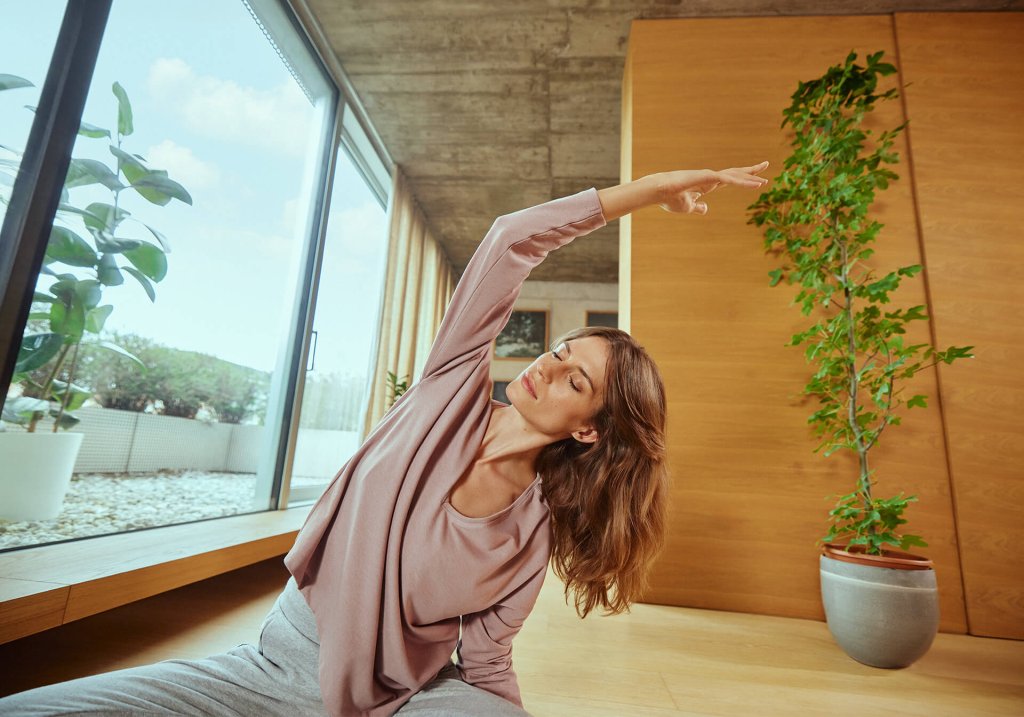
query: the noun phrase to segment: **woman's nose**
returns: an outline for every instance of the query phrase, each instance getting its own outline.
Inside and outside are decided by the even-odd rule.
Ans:
[[[543,364],[539,363],[537,367],[537,373],[541,380],[548,383],[548,377],[547,375],[548,371],[548,367],[545,367]]]

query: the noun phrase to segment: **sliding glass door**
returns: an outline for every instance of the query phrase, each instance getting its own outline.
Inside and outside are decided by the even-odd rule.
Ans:
[[[0,550],[274,508],[278,506],[301,373],[315,263],[338,121],[339,93],[287,10],[279,0],[143,2],[115,0],[107,23],[61,203],[56,214],[19,358],[38,348],[37,361],[20,361],[4,404],[3,437],[37,441],[28,448],[0,440],[0,458],[18,500],[0,501],[0,513],[21,500],[31,504],[41,492],[35,460],[47,454],[47,436],[82,435],[56,505],[0,514]],[[53,47],[63,2],[11,3],[4,11],[5,41],[0,44],[0,75],[16,77],[0,95],[0,196],[9,196],[32,113]],[[365,201],[349,165],[332,236],[342,249],[324,268],[338,281],[366,287],[378,256],[353,243],[349,232],[364,231],[366,241],[383,242],[380,205]],[[357,382],[355,364],[365,364],[372,331],[364,311],[333,318],[323,309],[322,347],[316,359],[327,370]],[[362,263],[351,277],[348,251]],[[338,430],[351,424],[351,418],[329,420]],[[331,334],[338,329],[353,331],[348,337]]]

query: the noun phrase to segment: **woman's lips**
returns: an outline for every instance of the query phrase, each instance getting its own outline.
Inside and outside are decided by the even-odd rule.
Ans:
[[[523,373],[522,383],[524,387],[531,396],[535,399],[537,399],[537,397],[534,384],[527,373]]]

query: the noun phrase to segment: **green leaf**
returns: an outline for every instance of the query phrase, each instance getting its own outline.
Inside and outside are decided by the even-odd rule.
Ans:
[[[109,149],[112,155],[119,159],[119,170],[123,172],[130,183],[145,175],[150,171],[140,159],[124,151],[113,145],[109,145]]]
[[[81,421],[69,412],[60,413],[58,409],[50,409],[50,416],[55,419],[59,428],[66,430],[73,427]]]
[[[0,74],[0,91],[28,87],[34,87],[34,84],[26,79],[19,76],[8,74]]]
[[[52,331],[62,336],[62,341],[64,336],[68,333],[65,329],[66,318],[68,311],[68,305],[63,302],[55,302],[51,305],[50,316],[50,327]]]
[[[98,276],[99,280],[103,285],[110,286],[122,285],[124,282],[123,276],[118,268],[113,254],[103,254],[100,261],[98,269]]]
[[[114,82],[112,86],[112,90],[118,101],[118,133],[123,136],[130,136],[133,132],[133,121],[131,105],[124,89],[118,82]]]
[[[165,236],[159,231],[147,224],[143,224],[153,235],[157,240],[159,242],[165,253],[170,253],[171,250],[168,242]]]
[[[900,544],[900,549],[903,550],[915,546],[928,547],[928,543],[921,539],[920,536],[910,535],[903,535]]]
[[[146,291],[151,301],[155,302],[155,291],[149,279],[139,271],[131,267],[122,267],[122,271],[124,271],[136,278]]]
[[[109,137],[112,135],[109,130],[102,128],[83,122],[81,122],[78,132],[78,135],[92,138]]]
[[[145,275],[154,281],[159,282],[165,278],[168,267],[166,256],[160,248],[148,243],[140,242],[140,247],[125,252],[124,256]]]
[[[974,358],[973,354],[969,353],[975,346],[967,346],[965,347],[951,347],[945,352],[937,354],[940,360],[948,364],[952,364],[953,361],[959,358]]]
[[[96,253],[88,243],[75,233],[64,227],[53,225],[45,254],[46,263],[57,261],[71,266],[86,267],[92,267],[96,265],[98,259]]]
[[[68,410],[74,410],[78,408],[92,395],[93,391],[89,388],[72,382],[69,387],[67,382],[55,379],[53,382],[53,394],[56,400],[63,403],[65,394],[70,394],[66,405]],[[53,415],[57,415],[55,410]]]
[[[119,206],[115,211],[115,206],[100,202],[95,202],[88,205],[84,212],[78,210],[82,215],[87,228],[100,232],[105,231],[112,234],[118,227],[118,224],[131,214]]]
[[[74,289],[75,294],[82,303],[85,309],[91,309],[98,305],[101,298],[102,291],[98,281],[89,279],[79,281],[75,284]]]
[[[105,305],[91,309],[86,316],[86,329],[91,332],[97,334],[101,332],[106,321],[113,310],[113,305]]]
[[[64,343],[69,344],[77,343],[83,336],[85,320],[85,306],[74,295],[70,303],[56,302],[51,306],[50,322],[52,331],[63,335]]]
[[[135,239],[127,239],[111,237],[104,232],[93,234],[100,252],[119,254],[135,249],[145,242]]]
[[[124,185],[118,180],[116,175],[104,164],[96,160],[86,159],[73,159],[70,163],[68,172],[65,179],[65,187],[70,188],[98,183],[114,191],[123,189]]]
[[[57,354],[63,343],[63,336],[53,333],[45,333],[25,336],[22,341],[16,361],[15,372],[30,372],[46,364]]]
[[[127,351],[121,347],[108,341],[102,340],[86,340],[82,342],[85,345],[94,346],[105,349],[118,354],[134,361],[145,369],[145,364],[136,356]]]
[[[74,288],[77,278],[72,275],[62,275],[63,277],[70,276],[70,278],[62,278],[50,286],[49,290],[53,295],[61,300],[65,304],[70,305],[74,297]]]
[[[915,395],[908,401],[906,405],[908,409],[915,407],[927,407],[926,402],[926,395]]]
[[[193,203],[191,196],[183,186],[169,178],[159,170],[154,170],[132,181],[132,186],[145,198],[152,203],[163,206],[169,203],[172,198],[177,199],[189,205]]]
[[[772,278],[770,285],[772,287],[776,286],[782,278],[782,269],[776,269],[767,273]]]
[[[15,398],[9,399],[3,404],[2,420],[8,422],[21,425],[26,425],[31,422],[33,415],[38,412],[46,412],[50,402],[40,399],[23,396]]]

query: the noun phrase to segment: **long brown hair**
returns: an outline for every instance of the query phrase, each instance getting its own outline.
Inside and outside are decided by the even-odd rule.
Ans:
[[[551,515],[553,541],[551,561],[555,573],[564,583],[567,604],[570,588],[575,592],[575,609],[582,619],[599,604],[611,615],[626,612],[647,588],[649,567],[664,546],[668,490],[668,474],[665,458],[666,395],[659,371],[647,352],[626,332],[606,327],[577,328],[556,340],[555,344],[596,335],[610,343],[604,401],[594,420],[600,438],[588,445],[569,438],[545,447],[536,462]]]

